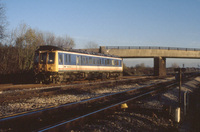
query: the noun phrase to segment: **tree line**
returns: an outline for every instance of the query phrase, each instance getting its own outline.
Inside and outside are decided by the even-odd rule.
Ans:
[[[41,45],[52,45],[64,48],[73,48],[75,45],[74,40],[70,37],[69,36],[61,37],[56,36],[54,33],[39,31],[35,29],[32,28],[26,24],[20,24],[19,26],[9,33],[8,34],[6,29],[8,25],[5,14],[5,6],[0,2],[0,75],[11,74],[20,73],[24,72],[31,71],[33,67],[33,62],[35,50]]]
[[[27,71],[31,70],[33,67],[33,62],[35,50],[41,45],[52,45],[64,48],[73,48],[75,45],[74,40],[68,36],[64,37],[58,37],[53,34],[53,33],[38,31],[29,27],[25,24],[21,24],[20,26],[11,32],[11,34],[4,39],[4,43],[3,45],[0,41],[0,74],[9,74]]]

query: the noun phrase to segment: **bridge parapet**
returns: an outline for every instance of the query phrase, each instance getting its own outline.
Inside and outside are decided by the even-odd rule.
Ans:
[[[200,51],[200,49],[196,48],[187,48],[173,47],[164,47],[150,46],[106,46],[105,49],[156,49],[171,50],[176,50],[191,51]]]

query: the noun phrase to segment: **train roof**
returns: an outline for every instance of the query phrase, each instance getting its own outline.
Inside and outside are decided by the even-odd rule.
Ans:
[[[60,47],[49,45],[41,45],[43,46],[39,46],[39,47],[36,51],[36,52],[39,51],[43,51],[47,50],[52,51],[58,50],[63,51],[73,52],[85,54],[95,55],[104,56],[111,57],[120,58],[120,57],[112,55],[105,54],[93,52],[89,52],[81,50],[71,49],[60,48]]]

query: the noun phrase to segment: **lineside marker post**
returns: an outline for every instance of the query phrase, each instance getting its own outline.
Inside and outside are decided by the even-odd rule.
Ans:
[[[179,70],[179,106],[181,109],[181,88],[182,80],[181,82],[182,78],[182,71],[180,67]]]
[[[175,77],[177,81],[179,84],[179,98],[178,102],[179,106],[175,111],[175,120],[178,124],[180,122],[180,118],[181,104],[181,92],[182,78],[182,72],[185,72],[186,69],[184,68],[176,68],[173,70],[179,73],[175,75]]]
[[[176,79],[179,83],[179,100],[178,103],[179,101],[179,106],[181,109],[181,92],[182,78],[182,72],[185,72],[186,69],[184,68],[175,68],[174,71],[178,72],[178,76],[177,74],[175,75]]]

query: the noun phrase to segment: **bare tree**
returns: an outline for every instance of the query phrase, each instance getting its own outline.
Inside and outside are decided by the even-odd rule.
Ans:
[[[73,49],[71,48],[75,47],[75,43],[73,39],[71,37],[67,36],[65,38],[64,48],[66,48]]]
[[[56,37],[55,45],[58,46],[62,48],[70,49],[74,47],[75,45],[74,40],[71,38],[67,36],[65,38],[61,37]]]
[[[97,43],[90,41],[90,43],[89,41],[85,47],[88,49],[97,49],[99,47]]]
[[[180,66],[176,63],[174,63],[170,66],[173,68],[178,68]]]
[[[5,39],[5,32],[7,23],[5,13],[5,9],[2,3],[0,3],[0,42],[4,37]]]
[[[20,26],[13,31],[11,36],[12,36],[13,43],[12,45],[17,49],[17,53],[16,56],[18,56],[16,61],[20,71],[29,70],[31,69],[33,65],[33,61],[34,53],[37,47],[37,46],[44,45],[43,35],[35,30],[31,28],[25,24],[21,24]]]
[[[145,68],[145,64],[143,63],[139,64],[138,64],[134,67],[139,68]]]
[[[41,33],[43,37],[43,39],[45,43],[45,45],[55,45],[55,40],[56,38],[54,34],[49,32],[44,32],[42,33]]]
[[[63,48],[64,44],[64,40],[65,42],[64,38],[60,37],[57,37],[55,43],[55,45]]]

